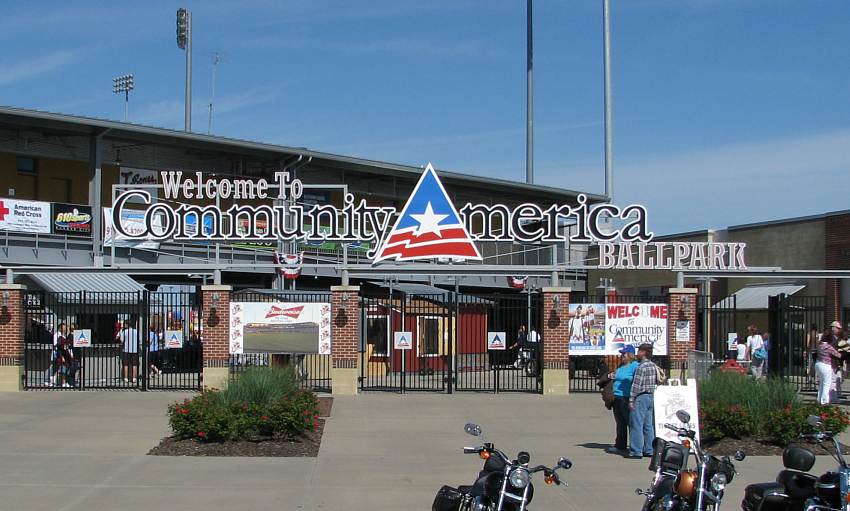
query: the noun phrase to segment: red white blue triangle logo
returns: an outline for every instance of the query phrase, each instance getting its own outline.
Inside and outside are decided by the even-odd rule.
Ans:
[[[378,251],[373,263],[391,259],[401,261],[428,259],[481,260],[481,256],[460,218],[431,164],[429,163],[396,221],[395,225],[386,236]]]

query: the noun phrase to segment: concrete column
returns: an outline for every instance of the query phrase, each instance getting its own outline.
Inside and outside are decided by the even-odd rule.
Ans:
[[[569,317],[568,310],[570,299],[571,288],[565,287],[543,287],[542,291],[543,297],[543,391],[544,395],[569,395],[569,354],[568,329]]]
[[[92,231],[93,257],[93,265],[97,267],[103,266],[102,236],[102,147],[102,135],[92,135],[90,139],[89,170],[89,204],[92,209],[92,219],[91,223]]]
[[[684,378],[687,367],[688,354],[696,349],[697,327],[697,306],[698,290],[694,288],[670,288],[669,293],[668,322],[668,355],[670,362],[670,378]],[[676,328],[678,321],[688,321],[690,333],[687,341],[678,341]]]
[[[332,286],[331,310],[332,326],[331,354],[332,362],[331,374],[332,382],[332,394],[337,395],[353,395],[358,393],[358,368],[360,327],[359,292],[359,286]]]
[[[23,294],[26,288],[22,285],[12,284],[0,284],[0,392],[19,391],[23,390],[24,329],[23,304]]]
[[[228,285],[206,285],[201,287],[202,301],[203,339],[202,345],[203,359],[203,385],[212,388],[223,389],[227,385],[229,378],[229,356],[230,304],[232,287]]]

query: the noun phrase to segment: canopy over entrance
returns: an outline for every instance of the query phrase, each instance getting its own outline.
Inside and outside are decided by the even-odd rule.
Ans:
[[[753,285],[745,287],[739,290],[732,295],[720,301],[714,305],[714,309],[721,309],[734,308],[738,310],[767,310],[769,306],[769,297],[783,294],[788,296],[793,295],[807,286],[799,284],[787,284],[775,284]]]

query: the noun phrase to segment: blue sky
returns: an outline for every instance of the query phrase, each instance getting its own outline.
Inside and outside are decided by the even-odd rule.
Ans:
[[[213,133],[415,165],[431,161],[438,168],[523,181],[525,174],[525,2],[521,0],[344,1],[262,0],[173,2],[152,0],[145,2],[46,1],[6,4],[0,24],[0,104],[117,119],[122,117],[122,101],[110,91],[112,77],[133,71],[138,89],[131,94],[130,121],[181,129],[183,112],[183,54],[175,44],[175,10],[182,5],[192,9],[194,29],[194,129],[205,133],[213,51],[221,52]],[[613,40],[615,143],[615,203],[641,202],[649,206],[651,227],[659,234],[849,209],[850,164],[850,1],[836,0],[613,0]],[[603,192],[601,0],[535,1],[535,64],[536,182],[592,192]]]

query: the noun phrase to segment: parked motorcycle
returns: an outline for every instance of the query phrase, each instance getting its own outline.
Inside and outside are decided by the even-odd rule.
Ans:
[[[850,511],[850,467],[844,458],[840,445],[833,432],[823,431],[823,423],[818,416],[813,415],[808,417],[808,423],[818,431],[812,434],[801,434],[801,438],[811,439],[823,447],[823,442],[828,441],[832,443],[832,449],[827,449],[839,464],[837,471],[829,471],[818,477],[809,473],[815,462],[815,454],[806,448],[788,446],[783,453],[783,463],[785,470],[780,471],[775,482],[752,484],[746,487],[742,507],[743,511]]]
[[[566,485],[556,472],[560,469],[569,469],[573,464],[563,456],[552,469],[543,465],[530,467],[530,454],[521,450],[513,461],[491,443],[484,442],[478,447],[464,447],[464,454],[477,454],[485,463],[473,485],[453,487],[445,485],[438,491],[432,506],[432,511],[526,511],[535,491],[531,479],[534,474],[542,472],[546,484]],[[483,434],[481,427],[472,423],[467,423],[464,428],[466,433],[480,438]]]
[[[660,438],[655,439],[653,445],[654,452],[649,468],[656,473],[651,486],[648,490],[636,490],[636,494],[646,496],[643,511],[657,510],[672,511],[719,511],[726,485],[731,482],[736,473],[734,465],[729,457],[718,458],[707,453],[696,438],[696,431],[671,424],[664,424],[665,428],[676,432],[681,443],[668,442]],[[675,415],[684,424],[690,423],[691,416],[684,410],[679,410]],[[688,469],[689,451],[693,451],[696,462],[696,469]],[[746,458],[742,451],[736,451],[734,458],[738,462]]]

